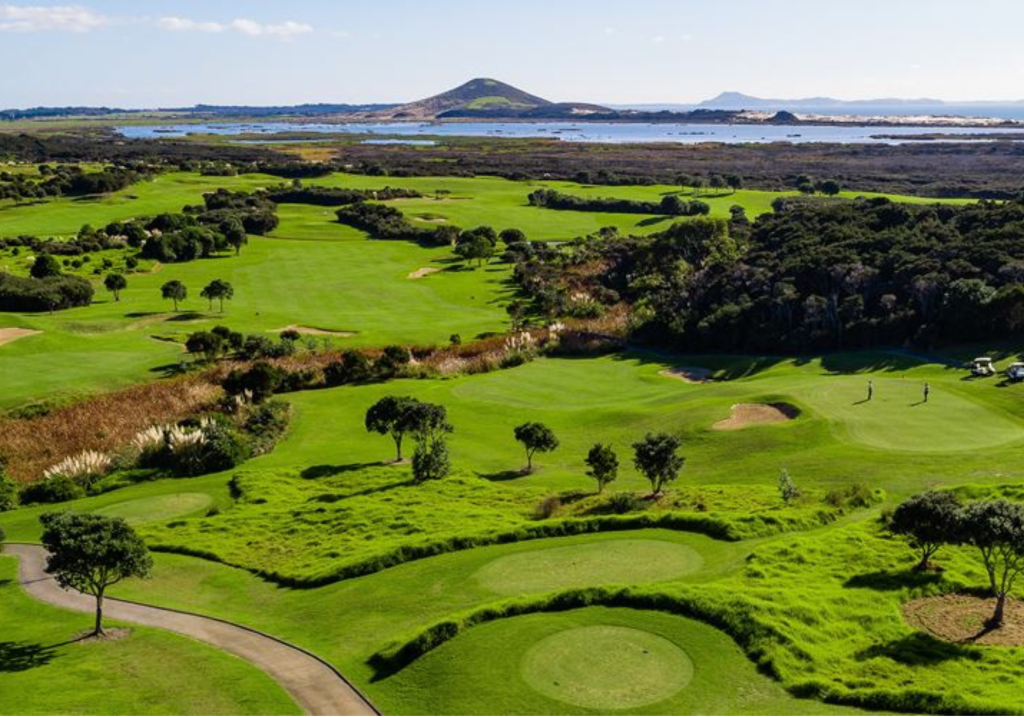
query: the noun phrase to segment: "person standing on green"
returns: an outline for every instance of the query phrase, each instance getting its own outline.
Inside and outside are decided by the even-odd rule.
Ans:
[[[928,402],[930,390],[930,387],[927,381],[923,383],[923,402],[926,403]]]
[[[873,396],[874,387],[872,379],[869,379],[867,387],[867,399],[868,401],[872,400]]]

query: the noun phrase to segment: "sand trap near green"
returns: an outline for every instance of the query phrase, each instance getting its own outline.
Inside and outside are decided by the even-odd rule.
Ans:
[[[499,558],[481,567],[473,576],[478,584],[497,593],[515,595],[531,592],[544,592],[572,587],[617,583],[633,584],[663,581],[677,578],[700,569],[704,562],[702,556],[689,546],[666,541],[642,539],[624,539],[591,544],[582,544],[516,553]]]
[[[944,383],[932,384],[928,402],[924,402],[922,384],[919,380],[874,377],[874,395],[867,401],[867,377],[823,377],[798,396],[830,420],[840,436],[851,441],[886,450],[932,452],[964,451],[1001,445],[1024,438],[1024,426],[998,410],[973,399],[970,395],[971,385],[953,389]]]
[[[595,709],[619,710],[638,707],[668,698],[686,686],[693,678],[694,666],[686,652],[670,640],[648,631],[616,625],[594,625],[565,630],[549,636],[535,644],[525,655],[521,667],[522,678],[534,689],[550,697],[573,705]]]
[[[102,515],[121,517],[125,519],[131,524],[136,525],[165,520],[193,513],[203,509],[212,504],[214,498],[204,493],[186,492],[184,493],[174,493],[141,498],[116,503],[99,508],[91,512]]]

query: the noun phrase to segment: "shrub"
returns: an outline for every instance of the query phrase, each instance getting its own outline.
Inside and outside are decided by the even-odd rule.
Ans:
[[[435,438],[418,442],[412,459],[412,470],[414,478],[417,482],[440,479],[448,475],[451,469],[450,459],[447,444],[443,437],[435,437]]]
[[[63,476],[75,480],[87,488],[108,472],[111,466],[112,459],[109,455],[95,451],[84,451],[84,452],[68,457],[44,471],[44,478],[49,478],[57,476]]]
[[[544,498],[537,504],[532,515],[536,519],[541,520],[550,518],[556,515],[561,508],[562,505],[560,497],[556,495],[552,495]]]
[[[639,496],[631,492],[617,492],[610,496],[606,503],[608,508],[612,513],[619,514],[623,514],[645,510],[649,504]]]
[[[11,510],[18,506],[18,484],[4,472],[1,464],[0,466],[0,512]]]
[[[85,488],[68,476],[56,475],[26,485],[21,489],[20,502],[25,505],[40,503],[55,503],[73,500],[84,497],[86,493]]]
[[[879,501],[879,496],[875,493],[864,483],[856,483],[843,488],[831,490],[825,495],[824,500],[828,505],[838,508],[867,508]]]

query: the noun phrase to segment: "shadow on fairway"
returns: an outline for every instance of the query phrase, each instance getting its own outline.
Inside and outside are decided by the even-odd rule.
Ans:
[[[347,464],[331,465],[326,464],[307,467],[300,474],[302,478],[309,479],[316,479],[334,476],[344,473],[361,470],[369,467],[386,465],[386,463],[378,461],[378,462],[351,463]]]
[[[477,476],[484,479],[495,482],[500,482],[513,480],[531,475],[521,470],[507,470],[493,473],[476,473]]]
[[[923,633],[916,633],[900,639],[871,647],[856,653],[856,659],[865,660],[880,657],[884,657],[909,666],[927,666],[936,665],[948,660],[969,659],[976,660],[982,657],[977,650],[944,641]]]
[[[932,572],[909,570],[891,572],[887,571],[879,571],[852,576],[844,583],[844,587],[851,588],[866,588],[881,591],[896,591],[908,588],[917,588],[936,583],[942,580],[941,574]]]
[[[179,322],[192,321],[206,318],[206,315],[200,312],[194,311],[186,311],[174,315],[168,318],[167,321],[172,322]]]
[[[0,641],[0,673],[19,672],[46,665],[55,657],[55,646],[44,646],[36,643]]]
[[[156,373],[160,374],[162,378],[169,378],[187,373],[189,369],[188,366],[180,362],[176,362],[153,367],[148,370],[152,373]]]

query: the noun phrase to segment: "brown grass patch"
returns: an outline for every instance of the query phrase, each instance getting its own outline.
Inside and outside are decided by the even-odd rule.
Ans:
[[[87,450],[110,452],[123,448],[140,431],[154,424],[175,422],[213,407],[222,394],[222,389],[214,383],[212,372],[170,380],[137,385],[126,389],[99,395],[53,410],[45,415],[29,418],[9,418],[0,420],[0,454],[7,462],[8,471],[17,481],[37,480],[46,469],[66,457]]]
[[[712,372],[710,369],[698,367],[675,367],[660,371],[658,375],[674,378],[687,383],[696,384],[709,382]]]
[[[43,333],[40,331],[21,328],[0,328],[0,346],[28,336],[40,334]]]
[[[354,337],[358,332],[339,330],[334,330],[298,325],[294,324],[276,329],[269,329],[267,333],[280,333],[286,331],[295,331],[301,334],[308,335],[325,335],[343,337]]]
[[[732,413],[729,418],[716,422],[712,427],[717,430],[737,430],[752,425],[760,425],[780,423],[791,420],[799,415],[799,410],[789,404],[783,403],[761,404],[744,404],[732,405]]]
[[[418,279],[440,271],[440,269],[435,267],[422,267],[408,274],[407,279]]]
[[[982,598],[959,594],[949,594],[918,599],[904,604],[901,609],[907,622],[914,627],[946,641],[962,643],[966,642],[984,645],[1024,646],[1024,602],[1011,598],[1007,599],[1004,615],[1004,625],[997,629],[987,629],[986,622],[993,614],[995,606],[995,598]]]

